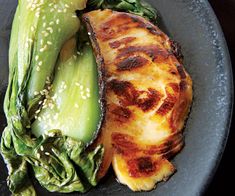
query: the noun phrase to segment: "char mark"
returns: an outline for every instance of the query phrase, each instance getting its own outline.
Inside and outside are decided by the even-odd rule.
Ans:
[[[120,71],[132,71],[130,70],[135,69],[143,66],[147,64],[148,62],[149,61],[145,58],[140,56],[130,56],[118,63],[117,64],[117,70]]]
[[[121,154],[125,156],[128,156],[133,155],[139,151],[139,149],[138,145],[134,142],[134,138],[133,137],[126,134],[118,133],[113,133],[112,136],[112,144],[117,153]]]
[[[113,17],[110,17],[110,19],[102,24],[100,27],[98,35],[99,37],[102,41],[106,41],[117,38],[120,34],[124,34],[127,30],[137,27],[138,24],[137,23],[133,23],[131,19],[127,14],[123,13],[120,13]]]
[[[146,112],[154,108],[157,104],[161,98],[162,96],[157,90],[150,88],[146,91],[138,91],[133,85],[133,84],[127,81],[120,81],[113,79],[115,80],[110,81],[108,85],[108,88],[114,92],[118,97],[119,95],[120,103],[121,105],[126,107],[129,106],[136,106],[142,110],[144,112]]]
[[[131,177],[137,178],[142,177],[146,177],[150,176],[154,173],[156,172],[157,166],[157,162],[156,162],[149,156],[142,156],[144,157],[140,157],[128,160],[127,163],[129,173]]]
[[[157,36],[161,36],[161,37],[165,38],[165,34],[161,32],[158,28],[149,22],[142,19],[141,17],[132,15],[127,13],[118,13],[115,17],[111,17],[111,19],[102,24],[100,28],[99,35],[100,39],[104,41],[107,41],[115,38],[129,30],[129,29],[140,28],[147,30],[150,33]]]
[[[121,122],[121,123],[128,122],[128,121],[131,117],[132,113],[131,112],[128,108],[120,107],[121,106],[117,106],[111,111],[112,115],[113,113],[115,117],[115,120]]]
[[[167,96],[164,100],[162,104],[159,108],[156,113],[162,116],[166,115],[168,113],[172,110],[176,103],[178,99],[179,93],[179,88],[178,84],[174,83],[169,83],[166,87],[166,92]]]
[[[143,96],[141,95],[146,94],[146,98],[142,98],[138,97],[136,101],[136,103],[138,106],[138,107],[142,109],[142,111],[146,112],[154,108],[158,102],[161,98],[161,94],[157,91],[155,89],[149,88],[148,91],[140,91],[140,96]]]
[[[156,154],[161,155],[165,155],[169,152],[176,148],[178,146],[182,144],[183,142],[183,137],[181,133],[179,132],[177,132],[172,135],[171,135],[167,138],[161,143],[157,145],[152,145],[148,146],[148,148],[144,150],[144,154],[148,155],[152,155]]]
[[[160,48],[156,45],[150,45],[148,46],[131,46],[123,48],[118,50],[119,52],[118,56],[117,54],[117,59],[119,59],[127,57],[132,55],[136,53],[142,53],[148,56],[153,60],[151,61],[157,62],[165,60],[171,55],[168,51],[165,50]]]
[[[119,48],[121,45],[128,45],[126,44],[130,43],[136,39],[135,37],[125,37],[127,38],[123,38],[119,40],[115,41],[109,43],[109,46],[113,49]]]

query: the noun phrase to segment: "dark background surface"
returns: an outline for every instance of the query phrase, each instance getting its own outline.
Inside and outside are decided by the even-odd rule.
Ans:
[[[234,151],[235,147],[235,136],[234,132],[235,128],[235,119],[233,114],[233,118],[231,127],[230,134],[226,148],[222,159],[215,176],[208,190],[205,195],[207,196],[214,195],[235,195],[235,186],[234,182],[235,166],[235,155]],[[233,70],[235,70],[235,0],[209,0],[214,11],[218,18],[224,33],[229,49],[233,67]],[[235,75],[233,73],[234,77],[235,79]]]
[[[235,147],[235,138],[234,134],[235,126],[235,121],[233,116],[233,120],[227,146],[224,155],[216,173],[214,179],[205,194],[206,196],[209,195],[217,196],[218,195],[231,195],[231,196],[235,195],[235,186],[234,182],[235,172],[235,160],[234,162],[235,155],[234,151]],[[234,70],[235,70],[235,0],[209,0],[219,20],[225,35],[228,45]]]

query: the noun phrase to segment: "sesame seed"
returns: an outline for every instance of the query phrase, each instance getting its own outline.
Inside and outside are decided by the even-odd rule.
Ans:
[[[60,20],[58,18],[56,21],[56,24],[59,24]]]
[[[89,33],[88,31],[88,35],[91,35],[90,31]]]
[[[87,90],[85,91],[90,92],[90,89],[88,88],[85,89]]]
[[[32,33],[35,29],[32,25],[31,28]]]
[[[34,95],[38,95],[40,93],[36,91],[35,90]]]
[[[44,147],[42,146],[40,146],[40,150],[43,151],[44,151]]]
[[[49,24],[49,25],[53,25],[54,23],[52,20]]]
[[[38,152],[36,155],[39,160],[40,158],[40,154]]]
[[[89,98],[92,96],[89,94],[85,95]]]
[[[79,107],[77,103],[76,102],[75,106],[77,109]]]
[[[43,119],[40,117],[38,117],[39,122]]]
[[[77,15],[72,15],[72,18],[77,18]]]
[[[44,22],[43,25],[43,27],[46,27],[46,22]]]
[[[42,61],[41,60],[38,64],[40,67],[42,65]]]
[[[36,68],[36,71],[40,72],[38,71],[40,71],[40,67],[38,65]]]
[[[40,12],[36,12],[35,16],[38,18],[40,17]]]
[[[39,105],[41,105],[43,101],[39,101]]]
[[[47,42],[48,45],[52,45],[52,42],[48,41]]]
[[[40,113],[40,109],[35,112],[36,114]]]
[[[81,85],[80,88],[82,90],[85,88]]]
[[[57,10],[59,14],[60,13],[63,11],[59,9]]]
[[[37,54],[35,57],[36,62],[39,58],[39,56]]]
[[[82,96],[82,99],[86,100],[88,98],[86,96]]]
[[[46,18],[45,14],[42,18],[44,21]]]
[[[66,7],[63,11],[65,14],[67,11]]]
[[[69,5],[67,4],[65,4],[65,7],[69,8]]]
[[[48,27],[47,30],[51,33],[53,33],[53,31],[52,27]]]
[[[47,49],[47,45],[46,44],[45,46],[38,51],[42,52],[45,51]]]
[[[49,156],[51,154],[48,152],[44,152],[46,153],[44,154]]]
[[[50,132],[46,134],[50,137],[54,137],[55,135],[55,133],[54,132]]]
[[[52,8],[51,7],[50,12],[53,12],[54,10],[54,8]]]

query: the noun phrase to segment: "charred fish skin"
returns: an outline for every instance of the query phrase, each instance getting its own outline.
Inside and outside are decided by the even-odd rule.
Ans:
[[[105,153],[102,166],[99,172],[99,178],[104,176],[111,162],[115,172],[120,182],[126,185],[134,191],[149,190],[153,189],[156,185],[156,183],[167,179],[175,172],[175,168],[169,160],[181,150],[184,144],[184,140],[182,132],[190,107],[192,100],[192,81],[189,75],[185,70],[182,64],[182,54],[180,53],[179,46],[158,28],[145,19],[130,13],[118,12],[106,9],[106,10],[97,10],[89,12],[83,15],[83,20],[87,27],[95,54],[97,62],[102,69],[106,86],[105,95],[107,105],[106,106],[105,122],[102,127],[100,135],[98,136],[97,143],[102,143],[105,148]]]

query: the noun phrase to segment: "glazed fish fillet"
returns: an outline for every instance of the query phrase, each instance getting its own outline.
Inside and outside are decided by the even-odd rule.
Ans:
[[[87,13],[83,15],[83,19],[87,26],[88,31],[96,56],[97,62],[101,67],[101,72],[105,76],[106,88],[104,101],[106,101],[106,109],[105,120],[100,134],[96,142],[104,144],[105,152],[103,163],[99,173],[100,178],[104,176],[111,162],[119,182],[125,184],[134,191],[150,190],[155,187],[157,182],[168,179],[174,172],[175,168],[169,160],[173,156],[182,149],[184,143],[183,139],[182,130],[189,111],[192,100],[192,82],[190,77],[182,65],[182,58],[177,45],[172,41],[158,28],[145,19],[136,15],[127,13],[105,10],[98,10]]]

